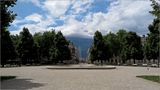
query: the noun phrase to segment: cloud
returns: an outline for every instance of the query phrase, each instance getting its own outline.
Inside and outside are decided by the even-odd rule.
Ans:
[[[57,31],[61,30],[64,35],[68,36],[72,35],[76,36],[91,37],[93,36],[95,31],[98,30],[102,32],[102,34],[105,34],[111,31],[112,32],[116,32],[120,29],[124,29],[137,32],[140,35],[146,34],[148,32],[148,28],[147,28],[150,23],[152,23],[153,17],[153,16],[148,12],[152,10],[152,7],[150,6],[151,2],[148,0],[112,0],[107,8],[107,12],[101,12],[103,11],[95,12],[89,11],[89,7],[90,9],[94,0],[64,0],[60,1],[56,0],[47,0],[45,1],[40,3],[41,8],[46,11],[43,16],[42,15],[35,13],[28,16],[23,20],[15,20],[14,23],[15,27],[17,24],[18,28],[17,31],[11,31],[11,33],[18,33],[24,26],[29,28],[32,34],[36,32],[42,32],[46,30],[56,29],[56,31]],[[55,26],[52,24],[56,24],[55,20],[58,20],[56,19],[63,20],[64,24]],[[81,15],[85,12],[87,14],[83,16],[82,20],[80,21],[76,19],[76,16]],[[32,24],[28,22],[18,26],[19,23],[25,22],[28,21],[33,21],[37,23],[32,23]],[[70,12],[67,15],[66,12]]]
[[[140,35],[147,34],[148,30],[148,25],[152,22],[153,18],[153,16],[148,12],[152,9],[150,5],[151,3],[148,1],[138,0],[132,1],[134,0],[119,0],[112,2],[108,8],[108,12],[106,13],[99,12],[95,13],[93,13],[89,12],[87,16],[82,20],[84,21],[77,21],[74,17],[70,17],[63,26],[60,26],[56,28],[62,30],[63,33],[67,35],[82,35],[93,36],[95,31],[97,30],[101,31],[103,35],[111,31],[112,32],[116,32],[120,29],[125,29],[128,31],[134,31],[138,33]]]
[[[14,20],[14,21],[11,25],[15,26],[16,28],[17,26],[17,30],[13,30],[12,29],[11,34],[19,34],[19,32],[21,32],[23,28],[23,27],[27,27],[33,35],[35,32],[42,32],[47,30],[49,29],[47,29],[50,24],[55,24],[55,23],[52,17],[50,16],[46,16],[46,18],[45,18],[41,15],[37,13],[34,13],[30,15],[25,17],[24,19],[18,19]]]
[[[83,13],[87,11],[87,8],[88,10],[93,2],[93,0],[74,0],[71,2],[73,6],[71,8],[71,12],[72,14],[76,14]]]
[[[41,22],[43,18],[42,15],[41,15],[37,13],[32,13],[34,14],[29,15],[24,18],[20,18],[13,21],[13,23],[10,23],[15,26],[16,26],[23,23],[28,23],[32,21],[35,22]]]
[[[59,16],[64,15],[68,8],[70,4],[70,0],[60,0],[62,1],[56,0],[48,0],[44,2],[43,5],[43,9],[48,11],[49,13],[50,14],[54,17],[61,17]]]
[[[146,34],[148,30],[148,25],[152,22],[153,16],[148,12],[153,9],[151,8],[150,4],[152,3],[148,0],[118,0],[117,2],[116,0],[116,4],[111,3],[111,5],[108,10],[108,13],[105,14],[106,20],[105,18],[106,24],[110,25],[108,26],[109,28],[107,29],[110,29],[114,31],[117,29],[123,28],[126,29],[137,32],[137,33],[142,34]]]
[[[40,22],[42,19],[43,17],[39,14],[35,13],[33,14],[26,17],[25,16],[25,20],[37,22]]]

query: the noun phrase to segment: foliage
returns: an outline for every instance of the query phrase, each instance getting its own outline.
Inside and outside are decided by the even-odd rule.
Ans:
[[[43,36],[42,34],[40,41],[39,39],[40,48],[40,52],[41,58],[43,61],[41,62],[45,62],[49,63],[51,61],[50,58],[53,59],[50,57],[51,53],[53,53],[55,52],[51,52],[51,50],[50,49],[55,47],[55,35],[56,35],[54,30],[52,31],[47,31],[43,33]]]
[[[1,0],[0,3],[0,8],[2,9],[0,9],[2,13],[1,14],[1,26],[2,30],[5,30],[5,27],[6,29],[15,18],[16,14],[13,13],[13,11],[9,10],[9,7],[13,7],[16,3],[17,0],[6,0],[8,1],[4,0]]]
[[[97,60],[100,60],[101,62],[107,59],[108,59],[108,54],[105,53],[108,53],[108,48],[104,41],[102,34],[98,31],[96,31],[94,37],[93,45],[92,46],[90,50],[90,58],[92,63]]]
[[[71,53],[68,46],[69,44],[69,43],[65,38],[61,32],[58,32],[56,35],[55,42],[56,40],[55,45],[57,50],[56,51],[55,55],[56,59],[61,60],[59,61],[63,62],[63,60],[70,60],[71,58]]]
[[[54,63],[55,64],[59,62],[59,63],[63,63],[64,60],[71,60],[71,52],[69,47],[69,43],[72,43],[65,39],[65,38],[61,32],[55,33],[55,31],[54,30],[50,31],[46,31],[43,33],[36,33],[32,36],[28,29],[24,27],[22,33],[21,31],[19,35],[11,35],[12,41],[13,41],[13,45],[15,46],[18,53],[20,60],[21,58],[22,64],[50,64]]]
[[[108,49],[109,53],[108,54],[110,58],[118,56],[120,47],[120,41],[119,43],[118,38],[116,34],[110,32],[110,33],[106,35],[103,37],[105,41],[106,45],[108,45]]]
[[[128,49],[127,56],[126,54],[127,58],[128,59],[132,59],[136,60],[134,59],[141,60],[143,59],[143,54],[141,42],[141,38],[134,32],[130,32],[126,35],[125,39],[125,43],[124,41],[126,47],[124,47]],[[135,64],[135,61],[134,62]]]
[[[35,46],[33,38],[28,29],[29,28],[26,28],[24,27],[22,32],[20,32],[21,40],[20,41],[17,49],[18,49],[19,56],[21,59],[23,64],[32,63],[33,61],[31,60],[35,59],[35,55],[36,51],[35,53],[36,49],[35,51],[36,47],[36,44]]]
[[[127,32],[124,30],[120,30],[115,34],[110,32],[110,33],[104,36],[103,37],[99,31],[95,32],[94,41],[94,42],[90,50],[90,58],[92,62],[96,60],[106,60],[113,59],[117,57],[120,57],[125,64],[126,60],[133,59],[135,60],[136,59],[140,60],[143,59],[143,54],[141,42],[141,37],[139,36],[134,32]]]
[[[160,32],[160,6],[156,0],[151,0],[152,2],[151,6],[153,7],[153,10],[149,12],[156,17],[155,18],[153,21],[153,23],[148,26],[149,31],[148,36],[146,40],[145,47],[145,51],[144,49],[146,57],[146,58],[150,60],[151,59],[157,59],[159,55],[160,41],[160,34],[159,36]]]
[[[1,65],[4,66],[4,64],[5,64],[9,61],[7,60],[12,60],[16,58],[17,54],[15,50],[15,46],[14,48],[13,43],[11,39],[9,31],[7,31],[7,28],[14,19],[16,15],[17,14],[14,14],[11,10],[10,12],[9,7],[13,7],[15,5],[16,1],[16,0],[7,1],[1,0],[0,2],[0,6],[1,10],[0,8],[1,16],[1,47],[0,45],[1,49]]]

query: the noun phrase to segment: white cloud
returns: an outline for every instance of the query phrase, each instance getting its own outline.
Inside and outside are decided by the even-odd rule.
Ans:
[[[125,29],[137,32],[140,35],[146,34],[148,30],[148,25],[152,22],[153,18],[153,16],[148,12],[152,9],[150,5],[151,4],[150,1],[140,0],[134,0],[136,1],[130,0],[117,0],[119,1],[112,2],[111,6],[109,8],[107,13],[97,12],[99,13],[92,13],[88,14],[84,20],[85,23],[87,23],[87,27],[85,27],[89,30],[92,30],[91,34],[92,34],[97,30],[99,30],[103,33],[101,34],[105,34],[111,31],[114,32],[115,32],[120,29]],[[113,4],[114,2],[114,6]]]
[[[18,27],[18,24],[21,23],[25,22],[26,21],[21,19],[17,19],[15,20],[10,24],[14,26],[14,27]]]
[[[23,27],[27,27],[33,35],[35,32],[42,32],[47,30],[49,29],[47,29],[50,24],[54,24],[55,23],[52,17],[50,16],[46,16],[46,18],[42,17],[43,16],[37,13],[34,13],[30,15],[25,17],[24,19],[16,19],[12,24],[13,26],[18,27],[17,30],[13,31],[11,31],[11,34],[19,34],[19,32],[21,32],[23,28]],[[35,23],[29,23],[33,21]]]
[[[20,24],[23,24],[28,23],[32,21],[37,23],[42,21],[43,17],[39,14],[38,13],[34,13],[30,15],[25,17],[24,19],[22,18],[17,19],[12,22],[14,23],[10,23],[15,26],[16,26]]]
[[[105,21],[108,21],[105,23],[110,25],[109,28],[110,29],[116,31],[114,30],[122,28],[138,32],[140,35],[140,33],[142,34],[146,34],[147,28],[148,26],[151,22],[153,18],[151,14],[148,12],[153,9],[151,8],[150,4],[152,3],[148,0],[118,0],[116,5],[111,5],[107,14],[105,14],[106,18]]]
[[[42,19],[43,17],[39,14],[35,13],[33,14],[26,17],[25,16],[25,20],[37,22],[40,22]]]
[[[91,6],[92,0],[72,0],[74,1],[66,0],[59,1],[57,0],[48,0],[46,1],[45,1],[41,4],[43,9],[48,11],[49,13],[46,18],[45,18],[38,14],[33,14],[26,17],[25,16],[25,20],[32,20],[38,23],[33,24],[24,24],[19,27],[17,32],[15,31],[11,31],[11,33],[18,33],[18,31],[22,30],[23,26],[28,27],[31,32],[31,33],[40,32],[53,29],[61,30],[64,35],[71,35],[84,36],[88,37],[93,36],[95,31],[99,30],[104,34],[105,34],[111,31],[115,32],[120,29],[125,29],[134,31],[142,35],[147,33],[148,29],[148,25],[152,22],[153,18],[153,16],[148,12],[153,8],[149,5],[152,3],[148,0],[116,0],[111,2],[110,6],[108,6],[108,12],[105,13],[101,12],[94,13],[92,12],[88,12],[87,16],[84,17],[82,21],[79,21],[75,19],[75,15],[85,11]],[[56,18],[58,17],[63,20],[64,20],[64,24],[61,26],[56,26],[58,27],[49,26],[55,23],[54,19]],[[73,7],[71,9],[71,15],[65,15],[65,13],[70,5],[72,5],[73,3]],[[24,21],[22,20],[17,20],[13,22],[16,23],[20,23]],[[87,7],[82,7],[85,5]]]
[[[98,12],[96,13],[90,13],[84,18],[82,22],[75,20],[74,17],[70,17],[70,19],[66,19],[66,23],[62,26],[57,27],[57,29],[60,29],[66,35],[80,35],[93,36],[95,31],[98,30],[99,30],[103,33],[101,34],[105,34],[111,31],[111,32],[115,32],[120,29],[124,29],[134,31],[138,33],[140,35],[146,34],[148,30],[148,25],[152,22],[153,18],[153,16],[148,12],[152,9],[150,5],[151,4],[150,1],[138,0],[132,1],[134,0],[120,0],[118,1],[112,2],[110,7],[109,8],[107,13]],[[67,18],[69,18],[68,16]]]
[[[74,0],[71,2],[73,6],[72,5],[71,11],[72,9],[71,13],[73,14],[77,14],[81,13],[86,12],[89,7],[90,7],[93,2],[93,0]]]
[[[56,0],[46,0],[43,4],[43,9],[47,10],[53,17],[58,17],[64,15],[68,8],[70,4],[70,0],[60,0],[62,1]]]
[[[79,22],[73,18],[69,18],[66,22],[65,25],[57,27],[56,28],[57,30],[61,30],[65,35],[71,35],[76,33],[74,32],[77,32],[81,34],[83,32],[82,29],[83,31],[82,25],[83,27],[83,23],[81,22]]]

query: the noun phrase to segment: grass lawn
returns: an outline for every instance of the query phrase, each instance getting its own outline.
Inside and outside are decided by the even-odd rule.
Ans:
[[[141,78],[152,81],[160,83],[160,75],[143,75],[139,76],[135,76]]]
[[[15,76],[0,76],[0,81],[8,80],[9,79],[13,79],[17,77]]]

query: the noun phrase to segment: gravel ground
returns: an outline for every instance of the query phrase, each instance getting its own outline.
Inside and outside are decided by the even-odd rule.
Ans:
[[[20,90],[160,90],[160,84],[155,82],[150,81],[135,77],[138,75],[160,75],[160,68],[150,68],[148,71],[147,67],[136,67],[120,66],[116,66],[116,69],[111,69],[105,70],[107,69],[101,70],[75,70],[58,70],[46,69],[49,67],[53,67],[51,66],[27,66],[29,67],[24,67],[4,68],[0,68],[1,74],[2,75],[8,75],[17,76],[17,78],[15,79],[7,80],[2,82],[1,85],[2,90],[13,90],[11,89]],[[52,66],[55,67],[60,67],[58,66]],[[71,66],[74,67],[78,67],[76,66]]]

